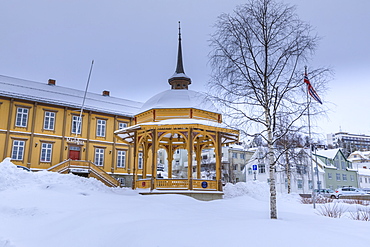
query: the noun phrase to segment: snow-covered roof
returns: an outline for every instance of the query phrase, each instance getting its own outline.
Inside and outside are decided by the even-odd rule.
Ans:
[[[336,149],[320,150],[319,150],[315,153],[320,156],[326,157],[330,159],[334,159],[336,155],[339,151],[340,149],[338,148]]]
[[[246,150],[244,147],[238,144],[231,144],[230,147],[231,149],[240,150]]]
[[[358,168],[358,174],[361,175],[370,176],[370,169]]]
[[[232,128],[231,128],[225,124],[212,121],[197,119],[165,119],[165,120],[153,122],[148,122],[142,123],[125,128],[115,131],[116,135],[122,132],[126,132],[131,130],[135,130],[136,129],[141,127],[139,126],[145,126],[156,125],[160,126],[161,125],[177,125],[196,124],[210,126],[219,128],[223,128],[233,130],[237,130]]]
[[[81,108],[84,95],[84,91],[60,86],[20,79],[0,75],[0,96],[15,98],[39,102],[76,108]],[[129,100],[87,92],[84,109],[94,111],[107,113],[111,114],[127,116],[131,117],[139,110],[143,103]]]
[[[162,92],[154,96],[144,103],[142,107],[138,113],[141,113],[151,109],[180,108],[191,108],[203,110],[213,112],[218,112],[214,105],[208,100],[206,98],[204,94],[195,91],[184,89],[171,89]]]

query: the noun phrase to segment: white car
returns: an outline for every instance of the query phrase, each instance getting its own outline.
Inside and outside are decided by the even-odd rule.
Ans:
[[[343,195],[347,195],[350,196],[354,195],[355,196],[360,195],[364,195],[368,194],[363,190],[355,187],[343,187],[338,189],[337,189],[333,195],[332,194],[332,199],[333,197],[338,198]]]

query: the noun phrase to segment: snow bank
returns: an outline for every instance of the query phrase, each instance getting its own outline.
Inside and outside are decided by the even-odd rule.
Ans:
[[[269,186],[266,182],[252,181],[249,181],[245,182],[240,182],[235,184],[227,183],[224,188],[224,198],[227,199],[233,198],[235,197],[247,195],[253,198],[264,201],[269,199]]]
[[[5,158],[0,164],[0,191],[9,189],[13,189],[29,187],[41,187],[49,189],[50,188],[57,189],[55,190],[61,189],[65,190],[66,189],[79,190],[92,191],[111,192],[115,189],[110,188],[106,186],[102,183],[94,178],[84,178],[71,174],[62,174],[51,172],[46,171],[34,172],[29,172],[22,169],[17,168],[17,166],[12,163],[10,158]]]

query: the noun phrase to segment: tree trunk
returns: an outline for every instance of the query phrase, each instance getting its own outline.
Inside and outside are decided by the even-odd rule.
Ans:
[[[265,117],[268,128],[267,129],[268,152],[269,169],[270,189],[270,218],[273,219],[277,219],[277,203],[276,192],[275,171],[274,153],[273,138],[273,134],[271,128],[271,120],[269,114],[269,109],[265,109]]]
[[[288,151],[286,151],[286,162],[287,178],[287,193],[290,194],[291,192],[291,173],[289,159]]]

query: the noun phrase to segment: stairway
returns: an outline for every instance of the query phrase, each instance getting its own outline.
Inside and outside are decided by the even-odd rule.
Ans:
[[[106,185],[112,187],[119,187],[120,185],[119,181],[118,181],[103,170],[89,161],[78,160],[74,160],[68,159],[47,169],[47,171],[57,172],[60,173],[64,174],[72,172],[73,173],[78,173],[79,171],[82,173],[88,174],[87,177],[93,177],[104,183]]]

